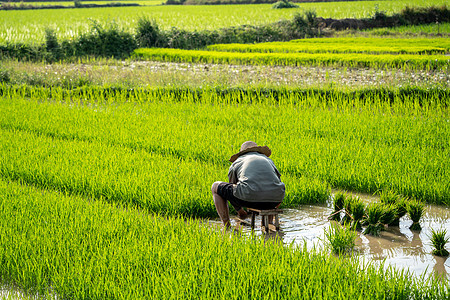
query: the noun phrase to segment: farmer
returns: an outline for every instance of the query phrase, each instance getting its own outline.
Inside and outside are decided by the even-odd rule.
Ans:
[[[229,169],[228,173],[229,183],[217,181],[213,183],[211,188],[214,202],[216,209],[225,227],[231,227],[227,200],[234,207],[241,219],[246,219],[247,213],[242,207],[260,209],[273,209],[279,206],[283,199],[285,194],[285,184],[279,180],[281,175],[270,158],[271,150],[266,146],[258,146],[255,142],[247,141],[242,144],[239,152],[230,157],[230,161],[233,162]]]

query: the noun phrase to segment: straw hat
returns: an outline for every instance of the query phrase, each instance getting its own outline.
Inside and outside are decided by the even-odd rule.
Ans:
[[[271,154],[271,151],[269,147],[265,146],[258,146],[255,142],[251,141],[247,141],[242,144],[239,152],[231,156],[232,157],[228,160],[232,162],[233,162],[240,156],[246,153],[251,152],[258,152],[263,154],[267,156],[268,158]]]

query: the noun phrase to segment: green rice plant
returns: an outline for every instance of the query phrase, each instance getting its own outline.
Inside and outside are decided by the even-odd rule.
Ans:
[[[402,196],[397,200],[396,205],[396,210],[397,210],[396,214],[396,218],[392,224],[393,225],[398,226],[399,224],[399,219],[404,216],[405,216],[407,212],[407,208],[408,198]]]
[[[405,35],[414,36],[432,36],[450,32],[450,23],[442,23],[438,22],[433,24],[418,25],[402,26],[391,28],[376,29],[368,30],[364,32],[365,35],[377,37],[382,36],[407,36]]]
[[[384,209],[383,204],[374,202],[374,203],[369,204],[366,208],[367,221],[368,225],[367,226],[363,232],[363,234],[369,234],[375,236],[379,236],[380,231],[382,230],[384,226],[381,222],[384,213]]]
[[[357,235],[356,231],[348,224],[344,224],[342,227],[339,223],[331,222],[329,229],[325,229],[325,236],[327,239],[329,246],[334,253],[339,255],[351,252],[355,246],[355,239]]]
[[[421,198],[431,203],[448,204],[449,194],[447,187],[450,174],[445,167],[450,163],[448,140],[448,109],[444,101],[450,99],[443,89],[367,90],[354,92],[280,89],[196,89],[184,88],[140,89],[85,87],[73,89],[0,85],[0,127],[7,131],[26,132],[59,140],[86,142],[95,141],[98,147],[118,148],[122,150],[157,154],[165,157],[211,165],[211,171],[218,166],[223,169],[210,177],[213,182],[226,173],[227,159],[250,135],[260,143],[267,143],[273,151],[274,158],[282,173],[295,188],[288,187],[286,203],[313,203],[317,198],[323,203],[329,194],[326,185],[370,193],[388,186],[397,193],[412,198]],[[223,143],[217,145],[212,132],[223,132]],[[23,160],[10,148],[7,161]],[[204,182],[201,188],[207,191],[210,185]],[[270,124],[263,123],[263,119],[271,119]],[[288,136],[297,136],[298,140],[290,140]],[[17,148],[27,148],[16,143]]]
[[[418,200],[410,200],[407,205],[407,211],[409,216],[413,222],[413,223],[410,227],[411,230],[421,230],[421,227],[419,222],[425,210],[425,206],[424,203]]]
[[[207,49],[213,51],[244,52],[275,53],[363,53],[379,54],[383,53],[398,54],[444,54],[450,50],[450,43],[447,39],[437,38],[413,38],[409,39],[403,38],[379,38],[357,37],[342,37],[338,38],[317,38],[294,40],[287,42],[272,42],[252,44],[221,44],[209,45]]]
[[[41,135],[24,131],[11,131],[0,129],[5,139],[0,144],[2,151],[0,158],[0,176],[49,189],[97,198],[102,197],[112,202],[139,206],[153,212],[168,215],[181,215],[193,217],[215,217],[217,214],[211,199],[210,185],[227,176],[227,166],[211,164],[190,159],[185,159],[171,155],[158,154],[144,149],[105,144],[100,141],[74,139],[68,136],[62,137]],[[304,178],[291,178],[286,174],[282,180],[291,188],[287,191],[283,204],[284,207],[295,207],[306,199],[325,201],[328,197],[327,187],[322,183]],[[316,188],[316,183],[323,187],[322,191]]]
[[[333,202],[334,211],[333,212],[330,216],[331,220],[340,221],[341,219],[341,212],[344,207],[344,204],[346,197],[344,193],[339,192],[334,195]]]
[[[394,191],[390,190],[384,190],[386,191],[382,191],[378,194],[380,194],[380,202],[388,205],[395,204],[397,201],[399,197]]]
[[[415,55],[403,54],[397,55],[383,54],[375,55],[355,53],[247,53],[194,50],[167,49],[157,48],[141,48],[135,50],[132,55],[134,59],[171,62],[222,64],[263,65],[296,66],[334,66],[357,67],[384,68],[421,69],[429,69],[448,68],[450,61],[445,55]]]
[[[397,209],[395,205],[391,204],[383,204],[383,213],[379,221],[382,224],[386,226],[390,225],[396,219],[397,215]]]
[[[352,208],[352,218],[353,216],[352,227],[356,230],[361,230],[362,226],[361,222],[363,219],[365,211],[365,205],[362,200],[358,197],[354,197],[351,199],[353,199],[351,204]]]
[[[362,297],[375,298],[394,298],[402,294],[404,298],[425,297],[444,299],[450,295],[443,283],[435,279],[415,278],[389,268],[378,267],[374,264],[364,264],[356,257],[345,259],[323,252],[309,251],[302,247],[285,246],[280,243],[238,234],[225,233],[201,220],[186,219],[177,217],[162,217],[131,206],[125,207],[109,203],[100,198],[80,197],[0,180],[0,252],[2,256],[0,272],[3,286],[15,285],[18,289],[36,297],[71,299],[164,299],[169,298],[226,299],[261,299],[270,294],[274,299],[310,298],[307,294],[333,298],[346,288],[346,297],[357,299]],[[250,260],[253,268],[247,267]]]
[[[385,204],[389,206],[394,206],[395,210],[395,218],[387,225],[398,226],[399,226],[400,220],[400,218],[407,214],[407,204],[408,200],[407,198],[397,194],[390,190],[386,190],[388,191],[383,191],[380,195],[380,201]]]
[[[353,205],[353,198],[349,195],[345,195],[344,205],[343,212],[344,210],[344,215],[342,219],[341,220],[341,224],[344,225],[348,223],[352,222],[353,208],[352,203]]]
[[[450,238],[446,237],[447,233],[446,229],[437,230],[431,229],[432,235],[430,238],[433,245],[435,249],[431,252],[435,255],[439,256],[443,256],[445,257],[449,255],[449,252],[445,249],[445,245],[446,245]]]

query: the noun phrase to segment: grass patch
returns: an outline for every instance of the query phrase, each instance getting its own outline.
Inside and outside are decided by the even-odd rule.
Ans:
[[[328,230],[325,230],[325,236],[327,240],[328,244],[332,251],[336,254],[342,255],[347,253],[351,253],[354,248],[355,244],[355,239],[357,235],[356,231],[350,227],[350,224],[341,226],[339,223],[332,222]]]

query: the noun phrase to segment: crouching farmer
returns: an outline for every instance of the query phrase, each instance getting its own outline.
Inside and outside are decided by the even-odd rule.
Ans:
[[[263,210],[277,208],[281,203],[285,194],[285,185],[280,179],[281,175],[270,158],[271,150],[266,146],[258,146],[255,142],[247,141],[242,144],[239,152],[231,157],[229,161],[233,162],[229,169],[228,175],[229,183],[223,182],[214,182],[211,189],[215,206],[219,216],[226,227],[231,227],[229,215],[228,202],[233,206],[241,219],[247,218],[247,213],[243,208],[251,208]]]

